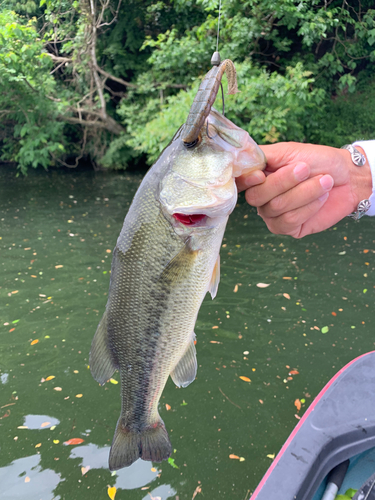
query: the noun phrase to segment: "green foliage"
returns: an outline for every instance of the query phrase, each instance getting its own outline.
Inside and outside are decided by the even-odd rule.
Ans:
[[[60,140],[63,125],[55,120],[61,104],[48,99],[48,95],[53,93],[55,86],[55,80],[49,74],[52,65],[50,57],[44,52],[43,44],[39,39],[32,20],[22,24],[14,13],[6,11],[0,13],[0,73],[2,77],[0,81],[0,105],[2,117],[0,128],[0,139],[3,143],[1,160],[16,161],[21,171],[25,173],[28,166],[36,167],[40,165],[46,168],[53,162],[54,153],[65,149]]]
[[[109,0],[108,5],[100,0],[4,0],[0,7],[0,133],[1,159],[16,161],[23,172],[30,166],[73,163],[84,157],[100,167],[123,168],[146,157],[149,163],[153,162],[185,119],[201,79],[210,67],[210,57],[215,48],[219,0]],[[375,60],[375,11],[372,0],[356,0],[349,5],[338,0],[222,0],[219,50],[223,59],[228,57],[235,62],[238,72],[240,93],[226,98],[226,115],[261,143],[288,140],[316,142],[338,146],[355,139],[374,137],[374,120],[372,112],[375,102],[374,71],[372,67]],[[216,108],[222,107],[218,96]]]
[[[239,83],[239,93],[234,96],[225,97],[226,116],[248,132],[259,143],[275,142],[292,137],[296,140],[304,140],[307,130],[312,126],[302,119],[323,101],[325,93],[320,89],[310,90],[310,85],[315,80],[311,78],[311,72],[303,70],[302,64],[298,63],[294,68],[288,66],[285,76],[275,73],[269,73],[263,69],[255,68],[248,63],[237,64],[237,71]],[[150,162],[154,161],[169,142],[179,127],[185,122],[192,102],[200,83],[199,79],[194,82],[189,92],[181,91],[176,95],[169,97],[158,112],[159,104],[156,99],[150,100],[143,109],[136,105],[132,105],[123,100],[118,112],[124,119],[131,137],[128,141],[128,145],[138,151],[148,154]],[[220,94],[217,99],[216,108],[221,110],[222,106]]]

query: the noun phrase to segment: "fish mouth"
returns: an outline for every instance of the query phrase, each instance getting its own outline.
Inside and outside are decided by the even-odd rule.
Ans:
[[[173,216],[177,221],[183,224],[188,226],[195,225],[204,220],[207,216],[204,214],[190,214],[174,213]]]

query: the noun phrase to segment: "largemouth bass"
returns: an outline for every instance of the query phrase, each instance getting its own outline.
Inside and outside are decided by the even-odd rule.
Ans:
[[[186,125],[182,126],[142,181],[126,217],[113,254],[108,302],[92,343],[90,355],[90,366],[93,377],[102,385],[111,378],[116,368],[121,374],[121,412],[115,432],[109,458],[109,469],[114,470],[130,465],[139,458],[159,462],[171,455],[172,447],[164,424],[158,413],[158,403],[169,375],[177,386],[185,387],[195,379],[197,370],[194,328],[199,308],[208,290],[215,298],[220,278],[220,261],[219,252],[228,217],[236,205],[237,192],[234,178],[245,172],[265,168],[265,159],[261,150],[245,131],[239,128],[211,107],[213,100],[209,106],[194,105]],[[195,126],[195,119],[201,121],[201,125]]]

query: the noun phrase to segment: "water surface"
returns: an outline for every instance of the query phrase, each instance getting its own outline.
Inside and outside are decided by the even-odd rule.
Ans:
[[[140,461],[112,475],[107,468],[108,453],[120,409],[119,384],[108,383],[102,388],[92,378],[87,364],[91,341],[106,304],[112,251],[131,200],[141,180],[140,176],[123,173],[61,172],[30,172],[29,177],[16,179],[13,172],[3,168],[0,174],[0,500],[106,499],[108,486],[117,487],[116,499],[138,500],[161,499],[224,498],[247,500],[299,418],[326,382],[351,359],[375,348],[371,322],[374,297],[374,272],[375,232],[371,218],[365,218],[358,224],[348,219],[324,233],[299,240],[272,235],[255,212],[241,199],[229,222],[221,254],[221,281],[216,299],[205,298],[196,327],[199,371],[196,381],[185,389],[178,389],[169,380],[160,403],[160,412],[172,439],[174,468],[171,463],[154,464]],[[84,440],[79,444],[63,444],[73,439]],[[296,400],[302,401],[301,410],[297,409]]]

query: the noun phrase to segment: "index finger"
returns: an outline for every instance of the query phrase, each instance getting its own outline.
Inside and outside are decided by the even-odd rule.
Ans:
[[[267,176],[266,180],[263,183],[250,188],[246,192],[246,199],[250,205],[260,207],[277,197],[290,190],[300,183],[308,178],[310,174],[310,166],[301,162],[296,165],[287,166],[276,171]]]

